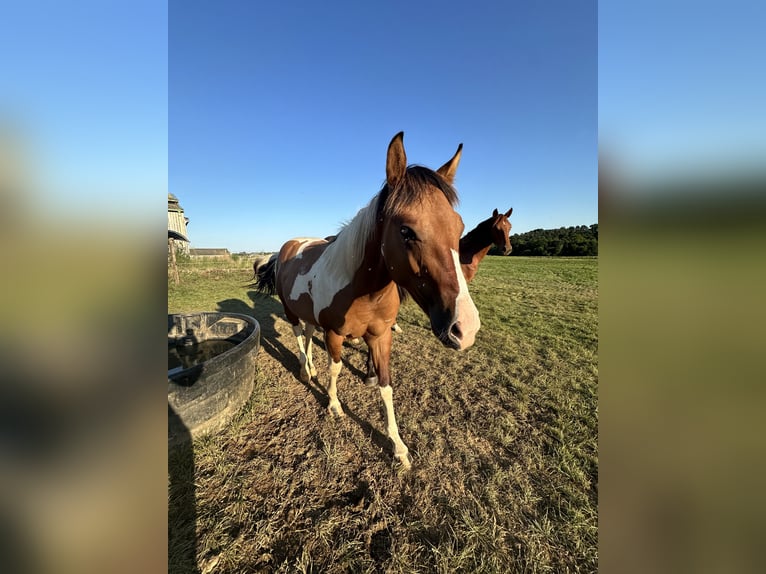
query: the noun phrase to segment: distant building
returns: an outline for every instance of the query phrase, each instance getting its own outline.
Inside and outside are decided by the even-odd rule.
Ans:
[[[231,259],[231,254],[228,249],[224,248],[194,248],[189,250],[190,257],[206,257],[224,259]]]
[[[174,195],[168,192],[168,231],[171,232],[170,236],[176,238],[176,250],[188,254],[189,252],[189,244],[187,226],[189,222],[188,218],[184,216],[184,211],[180,204],[178,198]],[[176,234],[180,235],[184,239],[178,239]]]

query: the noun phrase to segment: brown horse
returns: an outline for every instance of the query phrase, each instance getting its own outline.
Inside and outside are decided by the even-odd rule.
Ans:
[[[328,411],[337,417],[344,414],[337,396],[337,381],[341,368],[341,355],[344,339],[363,337],[369,348],[372,371],[367,378],[377,380],[385,408],[387,432],[394,445],[394,456],[407,468],[412,463],[408,448],[400,438],[394,411],[389,364],[392,342],[392,330],[400,305],[398,286],[404,288],[430,319],[432,332],[447,347],[458,350],[470,347],[480,326],[478,312],[469,294],[459,261],[459,240],[464,228],[461,218],[454,210],[458,195],[452,185],[461,154],[462,143],[452,158],[436,171],[420,166],[407,166],[402,131],[390,141],[387,154],[386,182],[380,192],[329,242],[325,239],[293,239],[284,244],[278,255],[257,270],[257,290],[268,293],[276,291],[298,342],[301,380],[306,381],[316,374],[312,358],[312,336],[317,327],[323,327],[329,359]]]
[[[512,250],[509,234],[512,227],[509,218],[513,211],[511,207],[505,214],[500,214],[496,208],[491,217],[481,222],[472,230],[460,239],[459,246],[460,259],[461,265],[466,281],[470,282],[476,274],[479,264],[487,254],[492,246],[495,245],[504,250],[503,255],[509,255]]]
[[[509,255],[512,250],[509,236],[512,225],[508,219],[512,213],[513,207],[504,214],[499,214],[496,208],[491,217],[479,223],[476,227],[461,238],[459,244],[460,261],[463,274],[468,283],[473,279],[480,263],[494,244],[504,250],[503,255]],[[391,328],[396,332],[402,332],[401,328],[396,322]]]

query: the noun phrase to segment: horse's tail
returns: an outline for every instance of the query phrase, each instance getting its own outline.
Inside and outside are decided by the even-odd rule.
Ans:
[[[254,259],[253,264],[253,276],[248,280],[248,284],[253,285],[257,278],[257,272],[260,267],[271,257],[267,255],[259,255]]]
[[[276,252],[265,263],[262,261],[254,265],[254,285],[256,290],[259,294],[272,295],[276,292],[276,270],[278,255]]]

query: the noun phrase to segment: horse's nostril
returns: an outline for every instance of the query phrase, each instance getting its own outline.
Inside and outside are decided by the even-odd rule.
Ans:
[[[450,332],[451,336],[458,340],[461,340],[463,335],[460,326],[459,322],[456,322],[452,324],[450,328]]]

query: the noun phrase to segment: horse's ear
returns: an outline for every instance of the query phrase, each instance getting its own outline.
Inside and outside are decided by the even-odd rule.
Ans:
[[[492,217],[497,217],[498,215],[498,210],[495,208],[493,211]]]
[[[407,161],[403,143],[403,138],[404,134],[403,131],[395,135],[389,145],[387,154],[386,175],[389,188],[393,189],[404,176],[406,171]]]
[[[460,143],[455,154],[451,159],[436,171],[450,184],[453,183],[455,174],[460,160],[463,144]]]
[[[506,216],[504,217],[510,217],[511,213],[512,215],[513,208],[510,208],[507,213],[503,214]]]

